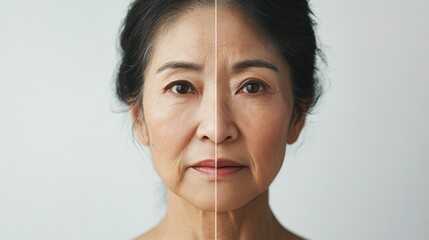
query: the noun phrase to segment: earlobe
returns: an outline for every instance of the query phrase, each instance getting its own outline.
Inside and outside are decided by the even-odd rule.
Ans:
[[[292,144],[296,142],[297,141],[302,130],[305,124],[305,116],[303,116],[299,118],[294,120],[291,125],[289,129],[289,132],[287,142],[288,144]]]
[[[150,144],[147,129],[146,124],[143,113],[138,104],[134,104],[130,105],[130,111],[133,122],[133,129],[136,135],[139,142],[143,145],[147,146]]]

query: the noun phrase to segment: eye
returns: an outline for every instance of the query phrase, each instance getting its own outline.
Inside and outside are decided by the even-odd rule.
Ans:
[[[244,83],[240,89],[241,92],[249,93],[252,94],[256,94],[260,92],[265,90],[266,89],[266,85],[263,83],[259,81],[251,80],[253,81],[249,81],[245,83]]]
[[[165,91],[170,90],[174,93],[177,94],[183,95],[186,94],[193,93],[196,91],[194,87],[190,82],[183,80],[177,80],[179,81],[174,81],[169,84],[165,87]]]

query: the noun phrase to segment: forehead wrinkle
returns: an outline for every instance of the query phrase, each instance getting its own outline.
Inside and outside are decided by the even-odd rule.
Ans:
[[[208,60],[213,58],[214,44],[214,30],[213,33],[213,38],[208,39],[207,29],[201,26],[195,27],[195,24],[199,24],[207,21],[193,21],[193,18],[200,18],[205,15],[201,13],[195,13],[195,11],[188,11],[183,13],[178,17],[176,22],[163,29],[158,32],[154,45],[154,53],[151,60],[156,63],[158,67],[167,62],[172,61],[182,61],[194,63],[203,66],[203,71],[207,64]],[[194,30],[198,28],[198,32]]]
[[[252,47],[249,45],[239,45],[238,47],[232,46],[224,46],[221,52],[224,59],[228,67],[232,69],[232,67],[239,63],[242,63],[246,61],[253,61],[257,62],[258,60],[269,63],[275,66],[280,70],[279,62],[276,57],[271,53],[270,49],[258,47]]]

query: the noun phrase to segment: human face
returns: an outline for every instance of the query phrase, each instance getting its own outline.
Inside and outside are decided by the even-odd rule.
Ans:
[[[209,159],[215,159],[215,146],[217,146],[217,158],[221,160],[230,160],[241,166],[223,175],[218,175],[218,211],[227,211],[237,209],[268,189],[282,165],[287,144],[295,141],[303,125],[292,121],[292,96],[288,68],[276,51],[272,43],[234,7],[223,5],[218,9],[218,30],[216,35],[215,30],[214,7],[200,7],[182,14],[174,24],[165,30],[161,30],[154,42],[154,51],[144,77],[145,83],[143,94],[143,117],[137,121],[140,140],[151,147],[154,166],[169,190],[202,210],[213,211],[215,203],[215,181],[212,175],[195,166],[199,162]]]

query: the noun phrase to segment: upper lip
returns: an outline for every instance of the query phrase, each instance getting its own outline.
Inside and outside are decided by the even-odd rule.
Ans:
[[[227,159],[222,159],[218,158],[217,161],[215,159],[208,159],[200,161],[192,165],[191,167],[208,167],[215,168],[216,166],[216,164],[218,168],[223,167],[242,167],[246,166],[235,161]],[[216,163],[217,162],[217,165]]]

